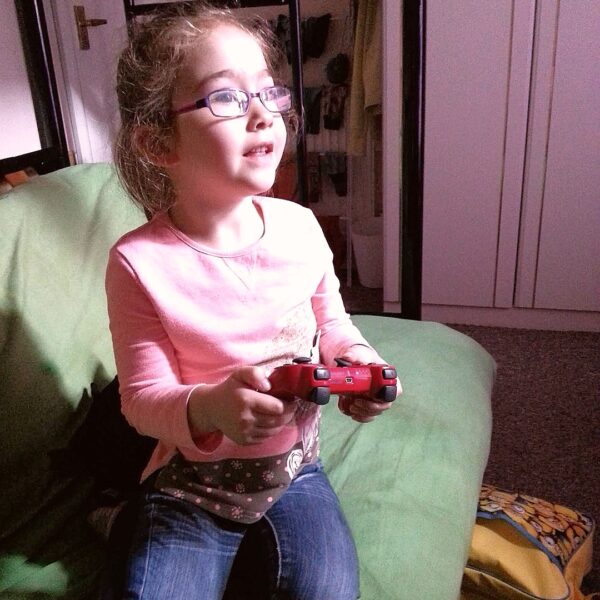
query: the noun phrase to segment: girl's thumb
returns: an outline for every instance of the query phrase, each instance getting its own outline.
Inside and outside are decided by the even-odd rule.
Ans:
[[[234,375],[235,378],[246,386],[260,392],[267,392],[270,390],[271,386],[264,368],[257,366],[249,366],[238,369]]]

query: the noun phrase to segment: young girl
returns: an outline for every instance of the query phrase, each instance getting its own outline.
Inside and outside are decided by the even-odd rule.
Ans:
[[[294,203],[259,195],[271,188],[286,140],[285,116],[291,109],[291,92],[274,81],[273,42],[266,32],[241,23],[230,11],[205,5],[156,16],[138,27],[120,61],[117,87],[123,123],[116,149],[116,162],[125,187],[151,218],[148,223],[121,238],[111,251],[106,280],[110,320],[124,414],[140,433],[155,437],[159,442],[142,476],[144,482],[142,506],[129,558],[124,597],[151,599],[221,599],[241,540],[252,527],[264,529],[272,558],[272,591],[274,597],[307,600],[349,600],[359,597],[357,557],[350,532],[318,458],[319,406],[305,401],[284,402],[270,395],[268,376],[273,368],[306,354],[331,365],[337,356],[359,363],[383,362],[352,324],[343,307],[329,249],[312,212]],[[369,422],[389,406],[362,398],[347,401],[344,410],[358,422]]]

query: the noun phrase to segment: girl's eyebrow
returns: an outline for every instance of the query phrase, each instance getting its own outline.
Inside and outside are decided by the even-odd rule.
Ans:
[[[224,69],[211,74],[207,76],[197,83],[194,87],[195,91],[201,88],[211,81],[215,79],[224,78],[229,78],[233,79],[237,77],[241,77],[244,73],[240,71],[233,69]],[[257,77],[261,77],[266,76],[271,77],[271,73],[268,69],[264,69],[259,71],[254,75]]]

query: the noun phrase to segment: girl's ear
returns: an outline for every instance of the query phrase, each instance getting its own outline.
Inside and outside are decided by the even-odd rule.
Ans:
[[[150,163],[158,167],[168,167],[173,165],[177,162],[179,158],[176,151],[173,138],[167,139],[164,133],[158,134],[152,127],[145,125],[141,125],[135,131],[133,137],[133,143],[138,154],[145,157]]]

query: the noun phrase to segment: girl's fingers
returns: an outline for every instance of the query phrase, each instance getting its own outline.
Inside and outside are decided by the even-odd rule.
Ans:
[[[271,404],[261,404],[256,406],[254,411],[253,411],[257,427],[279,427],[288,424],[295,416],[297,406],[297,402],[293,401],[282,401],[278,399],[274,399],[279,403],[276,410],[265,410],[265,408],[271,407]]]
[[[351,397],[345,396],[340,404],[341,411],[350,416],[362,419],[368,419],[368,421],[361,421],[363,422],[367,422],[372,420],[379,415],[390,408],[391,403],[383,402],[376,402],[363,397]]]
[[[280,433],[284,426],[280,426],[278,427],[273,427],[269,428],[265,427],[264,428],[260,427],[255,428],[251,435],[252,438],[255,439],[263,440],[267,438],[272,437]]]
[[[261,430],[265,430],[270,429],[279,428],[286,424],[284,420],[280,418],[265,418],[257,417],[255,424],[255,428]]]
[[[255,366],[246,366],[238,369],[232,374],[232,378],[247,387],[263,393],[268,392],[271,386],[264,368]]]

